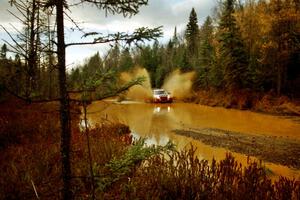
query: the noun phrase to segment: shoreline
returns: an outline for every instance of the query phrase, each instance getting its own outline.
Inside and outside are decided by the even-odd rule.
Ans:
[[[202,142],[207,145],[224,148],[234,152],[256,157],[261,160],[289,167],[298,170],[300,169],[300,140],[294,140],[286,138],[275,137],[259,135],[255,135],[219,129],[205,128],[206,129],[192,130],[186,130],[182,129],[178,130],[173,130],[174,133],[180,135],[193,138]]]
[[[246,110],[250,111],[264,114],[268,114],[276,116],[300,116],[300,100],[292,100],[286,96],[276,96],[271,93],[257,93],[246,91],[242,91],[228,92],[212,90],[199,90],[190,98],[185,99],[184,102],[188,102],[212,107],[222,107],[228,109]]]

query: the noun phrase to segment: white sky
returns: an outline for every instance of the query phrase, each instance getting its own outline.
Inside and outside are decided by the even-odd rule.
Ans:
[[[207,16],[212,14],[213,9],[215,5],[216,0],[149,0],[148,5],[140,8],[140,12],[136,15],[129,18],[125,18],[121,15],[110,15],[106,16],[104,11],[101,11],[93,7],[87,5],[83,6],[79,6],[71,8],[70,16],[83,27],[86,32],[91,31],[96,31],[104,34],[118,32],[130,32],[139,27],[145,26],[151,28],[159,26],[163,26],[163,32],[164,34],[160,41],[167,41],[173,36],[175,25],[179,33],[183,31],[186,27],[191,9],[194,7],[198,17],[199,25],[201,25]],[[94,45],[92,46],[84,46],[67,48],[67,63],[70,64],[74,63],[76,64],[81,62],[86,58],[92,55],[98,51],[102,54],[106,52],[109,48],[107,45]],[[17,19],[8,13],[7,9],[14,10],[9,5],[7,0],[0,0],[0,24],[9,29],[9,23],[13,24],[18,28],[22,28]],[[82,36],[77,33],[66,31],[66,38],[67,42],[79,41]],[[8,39],[8,37],[0,27],[0,39]],[[70,27],[71,23],[67,21],[65,22],[66,27]],[[1,45],[4,41],[0,41]]]

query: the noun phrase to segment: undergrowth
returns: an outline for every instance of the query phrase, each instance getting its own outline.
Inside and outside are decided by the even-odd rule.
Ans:
[[[281,176],[277,181],[273,182],[267,177],[265,168],[258,163],[249,161],[248,166],[243,166],[237,162],[231,154],[227,154],[225,159],[218,162],[214,160],[210,163],[206,160],[199,160],[195,155],[195,150],[192,146],[189,150],[175,151],[167,155],[156,155],[144,161],[141,166],[131,178],[121,186],[117,198],[120,199],[199,199],[234,199],[238,200],[243,199],[293,199],[295,200],[300,199],[300,180],[290,180]],[[117,194],[112,194],[112,200]]]
[[[58,105],[54,103],[29,105],[16,100],[0,106],[0,164],[0,199],[31,199],[36,198],[33,187],[36,187],[40,195],[46,197],[57,198],[61,184],[60,179],[60,168],[59,129],[59,120]]]

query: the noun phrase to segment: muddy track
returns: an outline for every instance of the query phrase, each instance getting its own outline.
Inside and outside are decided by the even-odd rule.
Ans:
[[[253,156],[265,161],[288,166],[293,168],[300,169],[300,140],[293,140],[286,138],[270,136],[248,134],[230,131],[219,129],[206,128],[204,129],[175,130],[174,131],[175,133],[181,135],[193,138],[194,139],[199,140],[208,145],[225,148],[231,151]]]

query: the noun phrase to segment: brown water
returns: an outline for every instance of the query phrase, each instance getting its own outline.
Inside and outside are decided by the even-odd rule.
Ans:
[[[171,140],[181,149],[187,147],[191,144],[197,147],[197,155],[201,158],[210,160],[213,158],[219,160],[225,157],[226,149],[220,148],[212,147],[194,139],[174,134],[171,130],[178,129],[188,129],[211,128],[215,128],[250,134],[254,134],[283,137],[300,140],[300,125],[299,118],[288,118],[255,113],[248,111],[243,111],[220,108],[215,108],[193,104],[185,103],[161,104],[163,105],[153,104],[149,104],[137,102],[128,102],[118,103],[111,101],[95,102],[87,108],[89,113],[88,118],[92,124],[101,123],[105,120],[117,121],[128,125],[132,131],[132,134],[136,137],[147,137],[148,144],[158,144],[162,145]],[[270,163],[265,163],[266,167],[270,169],[276,176],[280,175],[297,178],[300,177],[300,170],[291,169],[287,167]],[[247,156],[239,153],[233,153],[236,158],[244,165],[247,161]]]

